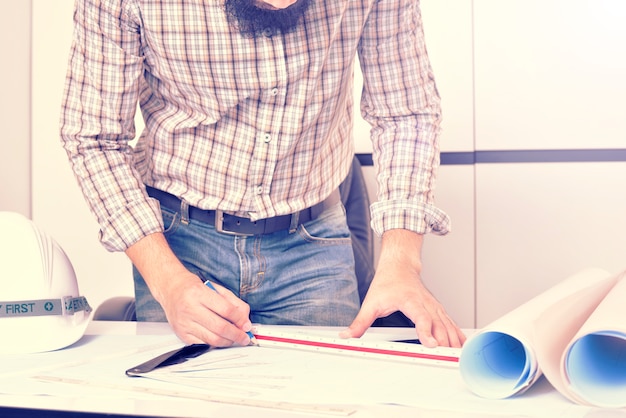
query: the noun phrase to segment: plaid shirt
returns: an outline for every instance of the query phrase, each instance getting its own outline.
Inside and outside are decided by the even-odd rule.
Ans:
[[[74,17],[75,27],[62,106],[61,138],[81,188],[100,225],[100,241],[110,251],[122,251],[146,235],[163,230],[158,202],[146,196],[143,183],[166,191],[204,209],[217,209],[257,219],[295,212],[318,203],[338,187],[350,168],[353,152],[353,67],[357,52],[365,81],[360,111],[372,126],[373,156],[378,178],[378,201],[372,204],[372,225],[377,234],[396,227],[421,232],[447,233],[449,221],[446,214],[433,206],[433,182],[439,162],[438,140],[440,103],[424,42],[418,0],[313,0],[298,28],[291,33],[247,39],[229,26],[221,0],[77,0]],[[146,125],[135,146],[134,117],[138,102]]]

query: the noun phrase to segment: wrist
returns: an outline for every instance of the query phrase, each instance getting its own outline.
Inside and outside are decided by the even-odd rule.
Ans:
[[[421,252],[423,241],[423,235],[409,230],[401,229],[392,229],[385,232],[382,237],[381,250],[379,260],[379,264],[390,263],[399,263],[414,270],[419,274],[421,273]]]

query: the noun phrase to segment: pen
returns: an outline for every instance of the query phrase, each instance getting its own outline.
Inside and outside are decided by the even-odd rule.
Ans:
[[[211,289],[217,292],[217,290],[210,281],[210,280],[204,278],[204,277],[201,272],[198,272],[198,276],[199,276],[201,280],[203,280],[205,285]],[[252,332],[247,330],[246,334],[249,336],[250,340],[250,344],[248,345],[258,345],[256,338]]]

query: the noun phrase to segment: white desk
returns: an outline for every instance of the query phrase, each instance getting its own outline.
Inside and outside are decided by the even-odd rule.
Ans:
[[[90,324],[83,339],[71,347],[55,352],[21,356],[0,357],[0,417],[36,416],[66,417],[138,416],[181,417],[251,417],[268,418],[320,416],[329,418],[328,410],[321,413],[306,413],[271,407],[255,407],[146,393],[140,393],[103,384],[99,376],[112,375],[121,382],[151,380],[139,378],[129,378],[124,375],[126,368],[147,360],[164,347],[176,344],[176,340],[167,324],[123,322],[95,322]],[[409,378],[405,375],[393,386],[413,389],[415,396],[414,406],[401,406],[391,395],[388,401],[347,406],[351,417],[444,417],[448,418],[509,417],[564,417],[573,418],[626,417],[626,410],[602,410],[576,405],[561,396],[543,379],[522,396],[505,400],[489,400],[478,398],[466,389],[456,368],[444,368],[415,364],[405,364],[405,370],[410,370]],[[72,367],[90,371],[85,384],[80,385],[58,382],[44,382],[32,380],[32,376],[53,376],[58,372]],[[392,339],[413,337],[413,329],[395,329],[373,328],[363,337],[370,339]],[[371,378],[372,383],[383,380],[379,363]],[[115,364],[113,368],[101,369],[105,364]],[[310,388],[322,392],[322,387]],[[337,331],[332,328],[331,333],[335,336]]]

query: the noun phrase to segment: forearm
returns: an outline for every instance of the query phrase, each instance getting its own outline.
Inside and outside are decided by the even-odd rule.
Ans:
[[[179,285],[176,282],[189,273],[170,248],[163,234],[161,233],[153,233],[141,239],[126,250],[127,255],[141,274],[156,300],[162,303],[166,295],[171,293],[172,289]]]

